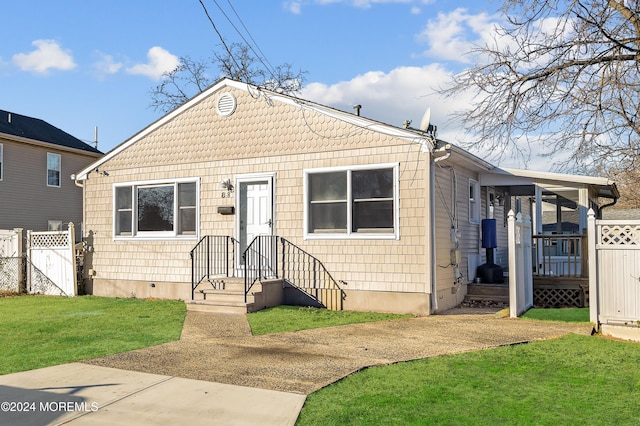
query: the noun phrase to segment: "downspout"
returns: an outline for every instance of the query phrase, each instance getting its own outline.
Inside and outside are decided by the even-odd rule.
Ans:
[[[601,219],[602,219],[602,212],[605,208],[612,207],[617,203],[618,198],[614,198],[612,202],[604,205],[600,207],[598,207],[598,218]]]
[[[436,214],[435,210],[435,163],[448,159],[451,155],[450,145],[445,145],[438,149],[435,138],[432,142],[432,147],[429,151],[429,159],[427,163],[429,168],[427,175],[429,180],[426,186],[428,189],[428,217],[426,229],[427,231],[427,262],[428,274],[431,284],[431,306],[430,313],[432,314],[438,311],[437,281],[436,260],[436,240],[435,236],[436,230],[435,218]]]
[[[428,206],[427,237],[427,265],[431,286],[431,306],[430,313],[433,314],[438,310],[438,305],[436,273],[436,269],[434,266],[436,263],[436,259],[435,230],[435,162],[430,152],[429,154],[429,159],[427,162],[429,170],[427,174],[429,182],[427,186],[429,192],[428,195]]]
[[[74,184],[78,187],[82,188],[82,222],[80,227],[81,235],[81,240],[84,241],[85,214],[86,204],[86,198],[84,180],[80,181],[77,179],[75,174],[73,174],[69,177],[74,181]]]

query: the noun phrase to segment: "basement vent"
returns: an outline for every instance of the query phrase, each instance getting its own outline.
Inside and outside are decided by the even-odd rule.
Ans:
[[[216,105],[217,111],[220,116],[228,116],[232,114],[235,110],[237,104],[236,99],[231,93],[223,93],[218,100]]]

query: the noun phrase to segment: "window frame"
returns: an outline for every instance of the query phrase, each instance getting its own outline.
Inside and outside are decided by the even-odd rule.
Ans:
[[[469,201],[469,217],[468,219],[470,223],[475,224],[479,224],[481,219],[481,191],[479,182],[477,180],[469,178]]]
[[[61,188],[62,178],[62,158],[61,154],[47,152],[46,167],[46,177],[47,187],[57,188]],[[50,183],[49,176],[49,170],[57,171],[58,175],[58,184],[56,185]],[[49,161],[50,157],[57,157],[58,161],[58,170],[52,169],[49,168]]]
[[[200,178],[181,178],[174,179],[146,181],[124,182],[113,184],[112,191],[112,235],[114,240],[198,240],[200,232]],[[138,230],[138,189],[143,188],[156,188],[165,187],[173,187],[173,230],[169,231],[142,231]],[[179,184],[195,184],[195,206],[188,205],[180,205],[179,192]],[[195,210],[195,230],[182,233],[181,212],[186,208]],[[131,208],[120,208],[117,204],[117,191],[121,188],[130,188],[131,192]],[[126,234],[118,233],[118,215],[122,212],[130,212],[131,224],[131,232]]]
[[[304,195],[303,222],[303,239],[308,240],[378,239],[393,240],[398,240],[400,237],[399,204],[399,163],[385,163],[381,164],[373,164],[335,167],[327,167],[307,169],[303,170]],[[353,209],[354,199],[352,185],[352,172],[365,171],[385,170],[386,169],[391,169],[393,173],[393,193],[391,201],[393,202],[393,229],[389,232],[376,231],[374,232],[361,232],[353,231],[354,220]],[[309,232],[311,210],[310,189],[310,176],[316,174],[331,173],[334,172],[347,172],[346,223],[346,232]],[[379,201],[389,201],[389,199],[385,198]]]
[[[4,162],[3,145],[4,144],[0,143],[0,181],[4,180],[3,179],[4,167]]]

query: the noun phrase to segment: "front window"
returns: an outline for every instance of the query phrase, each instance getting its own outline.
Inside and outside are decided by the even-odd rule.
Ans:
[[[169,237],[196,236],[197,212],[197,181],[181,181],[179,182],[157,183],[144,183],[125,185],[119,185],[114,188],[114,233],[116,237]]]
[[[306,222],[305,231],[306,237],[317,238],[329,237],[376,238],[396,238],[398,233],[397,208],[397,165],[372,166],[332,169],[316,169],[305,171],[306,189],[305,216]]]
[[[47,185],[53,187],[60,187],[61,163],[61,156],[58,154],[47,153]]]

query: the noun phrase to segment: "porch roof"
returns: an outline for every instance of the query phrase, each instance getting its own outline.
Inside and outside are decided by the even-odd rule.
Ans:
[[[562,186],[570,188],[579,188],[588,186],[596,189],[599,197],[615,199],[619,199],[620,195],[615,182],[603,177],[599,177],[547,172],[497,167],[489,171],[480,175],[480,184],[484,186],[498,186],[509,187],[513,186],[544,185],[553,185]]]

